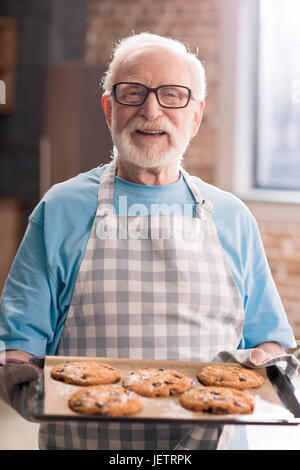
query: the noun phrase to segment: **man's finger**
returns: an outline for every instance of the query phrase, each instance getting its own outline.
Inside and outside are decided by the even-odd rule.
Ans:
[[[256,348],[252,351],[251,356],[251,360],[257,365],[263,364],[264,363],[270,359],[271,359],[272,356],[264,351],[264,350],[260,348]]]

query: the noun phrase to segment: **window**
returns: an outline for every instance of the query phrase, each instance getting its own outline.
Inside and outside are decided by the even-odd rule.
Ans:
[[[243,200],[300,204],[300,48],[300,0],[229,0],[221,3],[222,48],[221,54],[220,111],[219,147],[216,174],[216,184],[234,193]]]
[[[254,171],[254,186],[260,188],[284,189],[300,191],[300,0],[260,0],[259,5],[258,25],[257,70],[257,105],[255,162]]]

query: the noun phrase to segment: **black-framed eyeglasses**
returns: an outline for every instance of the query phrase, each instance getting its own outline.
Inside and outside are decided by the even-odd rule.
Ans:
[[[187,87],[180,85],[162,85],[155,88],[150,88],[142,84],[133,82],[118,82],[112,86],[114,96],[117,103],[128,106],[140,106],[144,104],[149,94],[150,93],[154,93],[160,106],[167,108],[175,108],[173,109],[185,108],[188,104],[191,98],[193,98],[192,91]]]

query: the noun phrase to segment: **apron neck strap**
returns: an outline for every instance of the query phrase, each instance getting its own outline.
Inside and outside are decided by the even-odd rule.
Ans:
[[[192,193],[197,204],[202,205],[203,205],[204,201],[202,197],[200,192],[197,187],[192,180],[192,179],[188,172],[185,170],[180,166],[180,171],[187,185]]]
[[[203,209],[207,212],[210,213],[212,209],[212,204],[209,200],[204,200],[197,186],[193,181],[191,175],[185,170],[180,166],[180,171],[185,180],[186,183],[193,195],[196,202],[195,212],[195,217],[197,217],[201,218],[201,213]]]

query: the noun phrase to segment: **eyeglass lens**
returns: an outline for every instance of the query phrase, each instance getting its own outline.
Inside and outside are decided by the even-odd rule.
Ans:
[[[178,86],[170,86],[166,85],[159,88],[157,93],[159,104],[164,106],[175,107],[179,107],[184,106],[188,103],[189,95],[188,90],[182,87]],[[147,93],[147,89],[145,86],[136,84],[127,84],[123,83],[117,85],[116,90],[116,98],[119,103],[131,105],[137,105],[142,104],[144,100]]]

